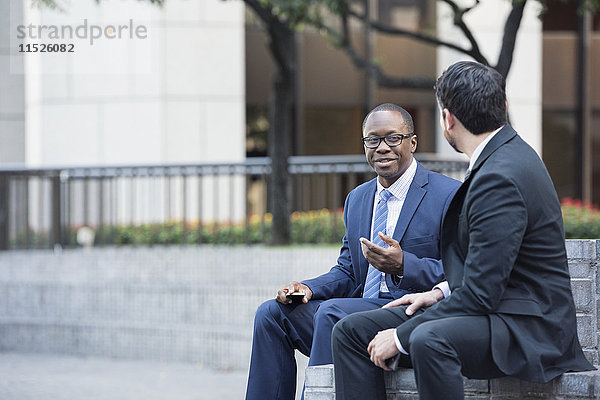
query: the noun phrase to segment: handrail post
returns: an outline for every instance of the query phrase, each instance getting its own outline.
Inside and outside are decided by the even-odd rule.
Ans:
[[[10,182],[9,175],[2,174],[0,177],[0,250],[9,250],[9,193]]]
[[[52,212],[51,221],[51,243],[52,247],[59,245],[63,246],[62,227],[62,206],[61,179],[60,174],[52,177],[51,185],[52,199],[51,214]]]

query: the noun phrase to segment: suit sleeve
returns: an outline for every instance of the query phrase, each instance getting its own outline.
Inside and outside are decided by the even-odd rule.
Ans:
[[[343,218],[346,229],[346,233],[343,238],[339,256],[337,260],[337,264],[330,269],[330,271],[315,278],[301,281],[310,288],[313,293],[312,299],[327,299],[335,297],[352,297],[357,291],[357,287],[348,240],[348,236],[347,232],[348,226],[348,212],[352,191],[346,199]]]
[[[419,257],[409,251],[404,251],[404,275],[397,288],[407,290],[413,292],[421,292],[431,290],[433,286],[439,283],[445,279],[443,267],[441,259],[429,257]],[[445,215],[458,186],[458,185],[447,195],[439,224],[440,228],[439,237],[441,237],[441,228]]]
[[[398,338],[405,349],[410,349],[410,334],[419,324],[435,319],[469,315],[485,315],[495,310],[507,286],[509,278],[520,248],[527,224],[527,210],[526,205],[517,186],[512,180],[501,174],[491,173],[475,177],[476,181],[472,182],[467,199],[466,214],[459,216],[459,226],[468,226],[468,248],[464,265],[445,265],[446,269],[463,268],[463,285],[453,289],[450,296],[399,326],[396,330]],[[450,238],[450,240],[466,240],[466,238]]]
[[[421,292],[431,290],[434,285],[444,280],[444,273],[441,260],[425,257],[420,258],[413,254],[408,252],[404,252],[404,264],[405,272],[397,288],[414,292]]]

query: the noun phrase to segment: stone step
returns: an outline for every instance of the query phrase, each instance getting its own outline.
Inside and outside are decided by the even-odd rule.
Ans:
[[[219,324],[252,325],[255,310],[263,301],[273,298],[277,290],[276,286],[253,285],[249,286],[222,286],[192,285],[183,283],[145,284],[86,283],[82,284],[31,282],[0,282],[0,318],[18,318],[24,316],[50,321],[63,319],[88,321],[93,324],[95,320],[179,324]]]
[[[581,399],[600,399],[600,371],[594,371],[566,373],[545,384],[528,382],[513,378],[506,378],[487,380],[464,379],[464,386],[465,398],[475,400],[522,399],[545,399],[562,400]],[[305,400],[335,400],[333,365],[307,367],[305,381]],[[414,374],[411,369],[401,369],[394,372],[386,372],[385,377],[387,400],[407,400],[418,399]]]
[[[84,321],[31,318],[0,318],[0,347],[4,352],[47,353],[134,359],[151,359],[165,361],[181,361],[201,364],[221,369],[243,370],[248,368],[251,342],[251,326],[191,324],[165,324],[113,321]]]

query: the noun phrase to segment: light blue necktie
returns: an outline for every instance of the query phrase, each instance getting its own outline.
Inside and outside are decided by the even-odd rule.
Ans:
[[[384,189],[380,193],[380,199],[376,207],[371,241],[375,244],[382,247],[388,247],[386,243],[379,237],[378,233],[381,232],[387,235],[386,230],[388,211],[387,202],[392,195],[389,191]],[[381,278],[381,271],[378,270],[371,265],[369,266],[363,294],[363,298],[377,298],[379,294]]]

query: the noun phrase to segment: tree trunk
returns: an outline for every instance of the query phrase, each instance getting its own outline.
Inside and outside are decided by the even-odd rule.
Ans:
[[[288,159],[290,155],[290,135],[292,131],[295,85],[295,67],[296,57],[294,32],[286,28],[285,32],[280,32],[276,43],[272,43],[272,47],[278,47],[277,52],[282,58],[276,57],[277,61],[286,61],[276,63],[277,67],[273,78],[269,109],[269,121],[270,119],[268,154],[271,160],[271,173],[268,188],[268,196],[272,214],[271,245],[282,245],[290,243],[290,229],[291,195],[288,167]]]

